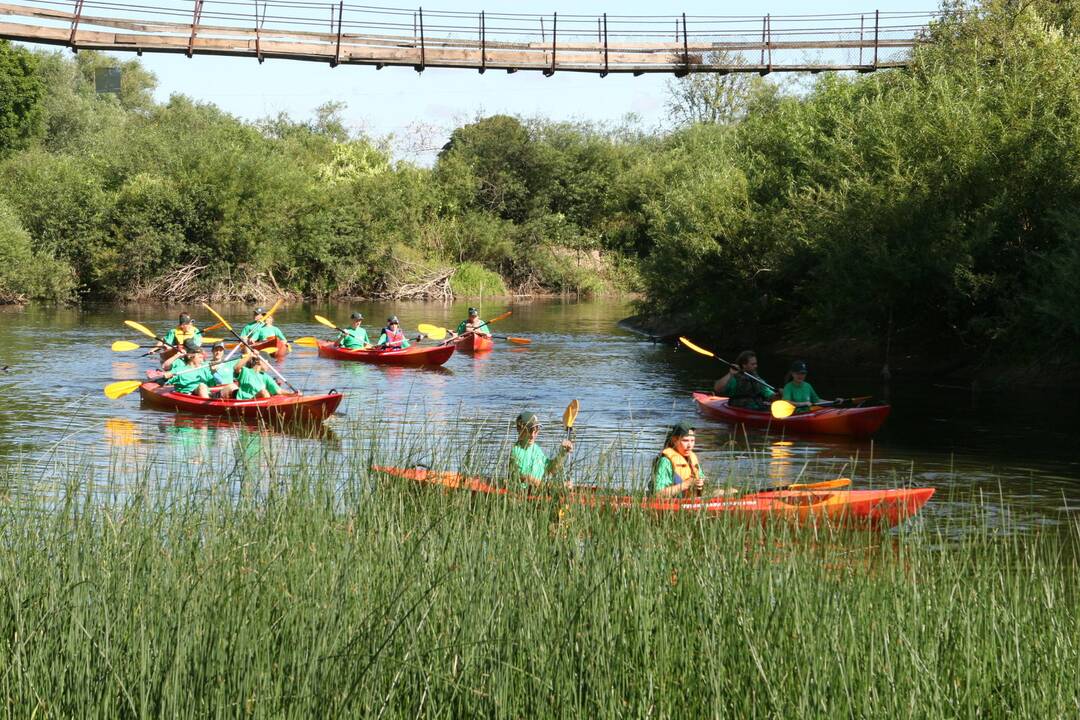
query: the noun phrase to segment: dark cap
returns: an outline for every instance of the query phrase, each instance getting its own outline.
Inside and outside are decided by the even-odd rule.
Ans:
[[[261,315],[266,313],[266,309],[263,307],[259,307],[254,310],[253,314],[256,315]]]
[[[183,346],[185,353],[202,353],[202,346],[195,338],[189,338],[184,341]]]
[[[669,437],[684,437],[695,432],[695,427],[688,421],[683,420],[672,426],[669,432]]]
[[[398,319],[396,315],[388,318],[387,323],[388,325],[393,324],[400,324]]]
[[[179,316],[179,324],[182,325],[187,324],[192,322],[191,316],[186,313],[181,313]]]
[[[807,373],[807,366],[806,362],[801,360],[793,362],[790,368],[790,373]]]
[[[468,315],[470,316],[474,316],[478,315],[478,311],[475,307],[472,307],[468,308]]]
[[[535,413],[524,411],[517,416],[515,423],[519,427],[527,427],[525,428],[539,427],[540,423]]]
[[[362,313],[358,312],[353,312],[350,317],[351,317],[351,320],[363,320],[363,316]]]
[[[225,348],[225,343],[220,341],[215,343],[212,346],[212,350],[224,350]]]

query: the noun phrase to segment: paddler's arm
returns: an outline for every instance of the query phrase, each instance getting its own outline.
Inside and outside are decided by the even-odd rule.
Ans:
[[[560,471],[564,462],[567,457],[573,450],[573,442],[568,439],[561,441],[561,447],[554,457],[549,459],[545,467],[545,479],[550,479]],[[567,489],[573,489],[573,480],[568,480],[558,484]]]
[[[673,498],[682,496],[693,491],[695,487],[699,490],[703,487],[704,482],[703,478],[694,479],[692,478],[685,481],[677,482],[671,461],[665,457],[661,457],[657,463],[653,482],[654,496],[660,498]]]

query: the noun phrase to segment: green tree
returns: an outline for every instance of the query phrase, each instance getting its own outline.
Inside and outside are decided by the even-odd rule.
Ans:
[[[12,46],[8,41],[0,40],[0,157],[12,151],[23,147],[40,134],[42,119],[41,99],[44,93],[44,86],[36,73],[37,65],[35,56],[26,50]]]

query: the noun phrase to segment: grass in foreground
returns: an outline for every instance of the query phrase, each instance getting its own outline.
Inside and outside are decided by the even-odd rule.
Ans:
[[[0,689],[5,717],[218,717],[467,716],[518,717],[1075,717],[1080,710],[1080,604],[1073,536],[1007,537],[976,531],[946,545],[924,531],[885,537],[790,531],[693,517],[658,519],[639,512],[611,513],[575,507],[559,521],[557,507],[413,487],[402,481],[344,473],[330,462],[315,460],[224,487],[211,468],[144,468],[142,483],[120,498],[103,500],[87,477],[74,480],[58,501],[24,497],[0,507]]]

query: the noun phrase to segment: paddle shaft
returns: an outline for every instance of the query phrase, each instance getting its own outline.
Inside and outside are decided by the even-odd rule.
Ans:
[[[273,314],[281,302],[280,298],[271,309],[269,312],[264,315],[262,320],[258,321],[257,325],[255,329],[258,330],[265,326],[265,320]],[[224,359],[227,360],[231,359],[239,349],[241,345],[235,345],[229,352]],[[221,324],[224,325],[223,321]]]
[[[236,332],[231,325],[225,322],[225,327],[237,340],[253,354],[261,359],[268,368],[297,395],[301,393],[274,367],[272,363],[266,361],[266,359],[258,350],[254,348]],[[203,304],[209,310],[209,306]],[[211,310],[212,314],[218,315]],[[224,319],[219,317],[223,323]]]

